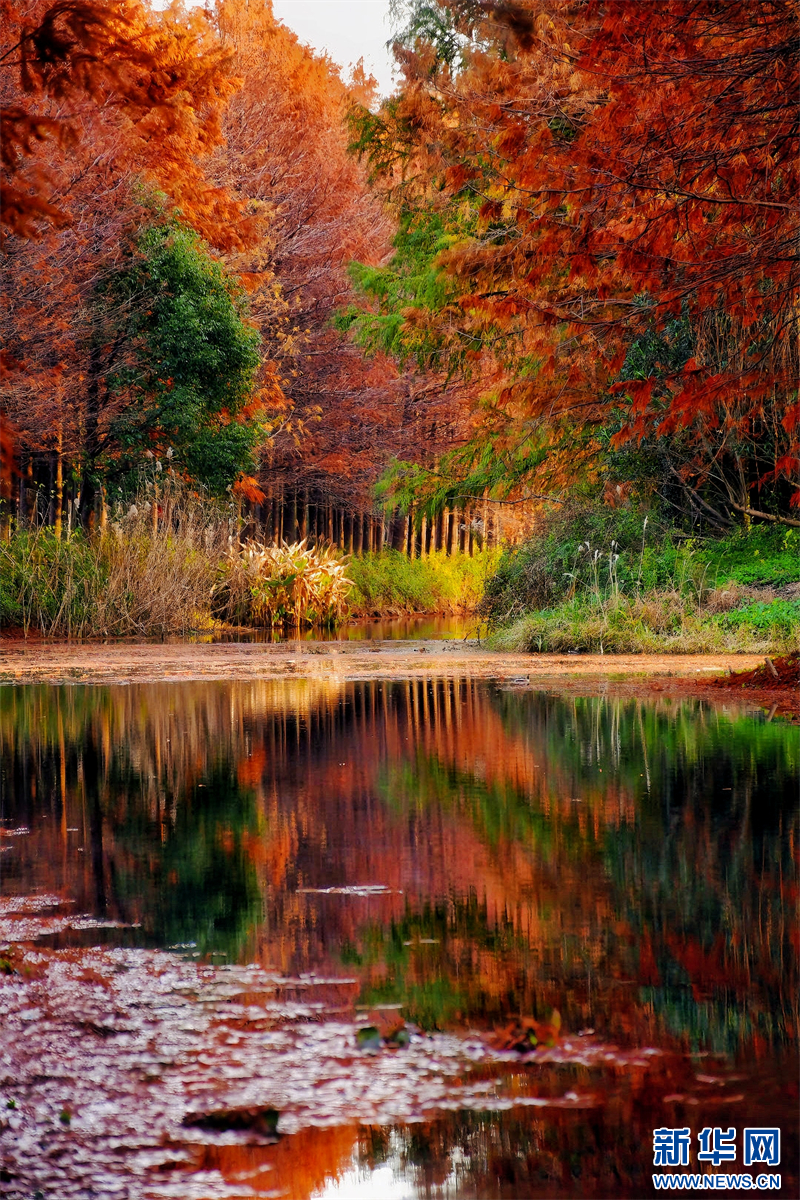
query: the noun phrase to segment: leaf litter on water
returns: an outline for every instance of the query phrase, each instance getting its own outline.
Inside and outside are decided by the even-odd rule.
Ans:
[[[47,916],[57,897],[7,902],[0,926],[0,944],[13,944],[15,973],[0,977],[0,1017],[4,1039],[0,1056],[0,1099],[8,1105],[0,1123],[1,1170],[0,1195],[30,1195],[37,1189],[64,1198],[98,1195],[150,1200],[176,1196],[207,1200],[244,1194],[218,1171],[200,1169],[205,1156],[236,1145],[265,1145],[282,1136],[357,1123],[379,1126],[416,1123],[446,1112],[508,1110],[515,1107],[586,1108],[599,1103],[592,1094],[543,1088],[536,1072],[508,1087],[508,1064],[519,1072],[519,1049],[493,1045],[480,1033],[424,1033],[397,1020],[370,1038],[352,1003],[342,1003],[342,994],[352,995],[352,979],[309,976],[290,978],[257,966],[208,965],[168,951],[119,947],[54,950],[34,945],[57,924],[85,925],[89,918]],[[625,1051],[578,1036],[566,1037],[536,1055],[537,1072],[560,1064],[647,1068],[647,1052]]]

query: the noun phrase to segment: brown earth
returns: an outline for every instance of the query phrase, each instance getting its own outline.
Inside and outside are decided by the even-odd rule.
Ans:
[[[762,707],[769,707],[771,715],[788,716],[800,721],[800,652],[782,657],[767,658],[753,669],[741,671],[731,671],[727,674],[705,682],[694,683],[693,691],[704,690],[710,694],[724,694],[755,703]]]
[[[767,657],[764,662],[752,670],[736,672],[726,677],[722,677],[714,681],[713,686],[720,687],[743,687],[756,690],[779,691],[787,687],[800,688],[800,652],[773,659]]]

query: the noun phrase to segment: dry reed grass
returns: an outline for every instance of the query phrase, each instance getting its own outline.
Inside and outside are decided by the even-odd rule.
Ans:
[[[124,636],[160,636],[182,633],[208,624],[210,595],[234,520],[221,506],[189,490],[177,479],[168,475],[161,481],[144,486],[133,504],[116,504],[110,524],[90,537],[78,529],[59,539],[47,526],[16,530],[9,544],[0,546],[0,620],[21,626],[26,634],[32,629],[51,637]]]

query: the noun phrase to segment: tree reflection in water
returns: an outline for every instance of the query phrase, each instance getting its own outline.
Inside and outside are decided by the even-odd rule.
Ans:
[[[536,1096],[564,1096],[572,1085],[601,1098],[581,1111],[521,1108],[514,1099],[531,1093],[530,1064],[503,1066],[504,1111],[447,1114],[418,1126],[358,1127],[358,1111],[332,1113],[333,1130],[301,1130],[275,1147],[208,1146],[204,1163],[226,1174],[262,1172],[293,1196],[311,1195],[330,1175],[389,1163],[422,1194],[509,1195],[638,1195],[648,1178],[651,1129],[664,1119],[664,1097],[698,1089],[693,1053],[715,1054],[746,1078],[749,1107],[738,1124],[776,1121],[798,1007],[791,890],[796,884],[798,741],[795,729],[750,713],[695,702],[572,698],[463,680],[338,682],[316,681],[0,688],[3,828],[29,828],[0,859],[2,894],[56,892],[87,911],[142,927],[105,936],[163,947],[193,943],[193,953],[261,963],[288,975],[348,976],[356,982],[336,992],[351,1016],[399,1005],[405,1019],[427,1030],[480,1030],[487,1039],[508,1020],[558,1012],[571,1035],[587,1030],[622,1047],[659,1047],[673,1056],[628,1073],[623,1087],[611,1068],[571,1062],[536,1071]],[[732,1123],[737,1100],[728,1095],[719,1123]],[[63,930],[50,944],[73,945],[77,935]]]

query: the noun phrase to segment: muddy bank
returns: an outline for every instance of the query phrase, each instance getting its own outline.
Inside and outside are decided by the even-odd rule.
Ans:
[[[545,685],[551,680],[584,682],[625,680],[633,682],[710,679],[732,671],[753,670],[764,662],[762,655],[536,655],[488,650],[475,641],[422,641],[361,643],[297,642],[270,644],[117,643],[113,644],[0,641],[0,683],[115,683],[210,679],[337,678],[351,680],[383,675],[395,678],[466,675]]]
[[[769,709],[770,717],[775,715],[786,716],[800,722],[800,653],[772,659],[768,657],[753,669],[733,671],[708,681],[695,681],[692,687],[692,693],[711,698],[734,697]]]

